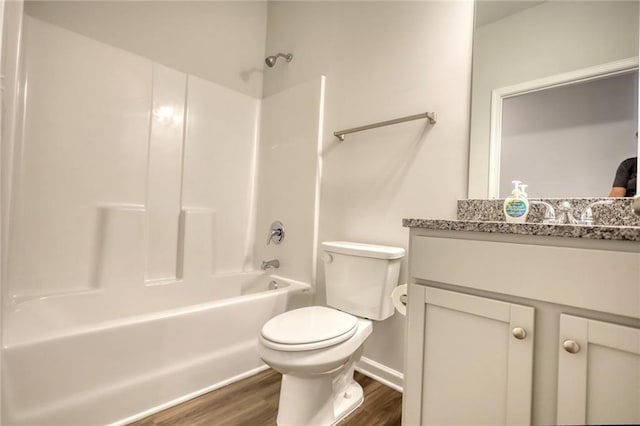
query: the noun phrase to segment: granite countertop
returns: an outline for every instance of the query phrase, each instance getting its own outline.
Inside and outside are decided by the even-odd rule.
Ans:
[[[402,226],[413,228],[421,228],[435,230],[498,233],[506,234],[576,238],[581,238],[603,240],[636,241],[640,241],[640,226],[603,226],[567,225],[532,223],[507,223],[503,221],[448,220],[438,219],[420,219],[404,218]]]
[[[473,199],[457,200],[457,220],[431,219],[403,219],[403,226],[413,228],[420,228],[436,230],[497,233],[505,234],[578,238],[601,240],[640,241],[640,216],[634,215],[631,207],[633,199],[627,198],[609,199],[605,198],[570,198],[566,199],[530,199],[531,207],[526,223],[505,223],[502,207],[505,200],[497,199]],[[599,205],[592,207],[595,226],[564,224],[542,224],[543,218],[546,208],[534,202],[541,201],[549,203],[555,208],[557,214],[560,202],[565,201],[571,202],[571,213],[574,218],[579,218],[582,211],[594,202],[602,200],[612,200],[607,206]]]

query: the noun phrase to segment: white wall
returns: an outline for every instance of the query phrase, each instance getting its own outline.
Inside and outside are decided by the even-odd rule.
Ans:
[[[638,2],[586,1],[550,2],[543,3],[506,18],[476,29],[474,42],[473,85],[469,179],[469,198],[483,198],[487,196],[488,179],[490,121],[490,102],[491,90],[630,57],[638,56]]]
[[[636,155],[638,72],[573,85],[558,87],[505,99],[503,104],[500,176],[500,195],[503,199],[512,192],[511,180],[520,180],[528,184],[528,196],[536,198],[545,198],[607,196],[611,189],[616,170],[622,160]]]
[[[323,160],[319,240],[349,240],[407,247],[409,231],[401,226],[402,217],[439,218],[455,218],[456,199],[464,198],[467,190],[467,156],[473,3],[466,2],[269,2],[267,52],[293,52],[294,58],[290,64],[280,64],[265,73],[264,94],[268,96],[321,74],[326,75],[325,120],[323,136]],[[391,319],[374,324],[374,332],[365,345],[365,356],[397,371],[403,371],[404,318],[395,314]],[[427,111],[437,111],[439,122],[431,127],[424,120],[350,135],[340,144],[332,135],[333,131]],[[318,268],[318,303],[324,302],[324,273]],[[406,260],[401,279],[406,281]]]
[[[16,169],[11,207],[8,270],[9,293],[21,296],[40,295],[124,285],[141,285],[146,281],[202,278],[216,272],[242,272],[249,252],[254,168],[259,100],[207,81],[151,62],[147,59],[27,16],[24,29],[26,97],[24,134],[18,137],[13,164]]]
[[[32,16],[134,53],[188,74],[194,75],[251,96],[259,98],[262,92],[262,76],[265,54],[266,20],[267,1],[30,1],[25,3],[25,12]]]

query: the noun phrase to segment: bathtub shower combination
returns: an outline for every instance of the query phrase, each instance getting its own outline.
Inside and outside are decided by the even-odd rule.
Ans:
[[[4,245],[7,249],[2,278],[3,309],[3,421],[12,425],[71,425],[123,424],[267,368],[256,352],[261,326],[274,316],[291,309],[309,305],[317,225],[316,206],[316,173],[324,80],[321,76],[262,99],[253,97],[25,14],[22,22],[20,60],[23,73],[15,83],[22,97],[14,104],[17,133],[11,140],[3,138],[3,166],[11,178],[1,182],[10,197],[2,212]],[[265,246],[268,225],[278,218],[292,225],[283,244]],[[277,276],[258,270],[261,261],[278,258]],[[287,126],[294,112],[301,123],[292,134]],[[214,1],[199,6],[216,9]]]
[[[40,298],[22,302],[8,316],[10,334],[5,336],[4,362],[11,367],[5,370],[5,408],[11,413],[9,424],[32,425],[36,424],[71,425],[126,423],[151,412],[216,388],[266,368],[256,354],[257,337],[263,324],[275,315],[307,303],[308,284],[259,273],[242,273],[226,276],[218,276],[186,289],[183,284],[140,287],[137,292],[100,291],[68,296]],[[144,305],[146,312],[139,312]]]

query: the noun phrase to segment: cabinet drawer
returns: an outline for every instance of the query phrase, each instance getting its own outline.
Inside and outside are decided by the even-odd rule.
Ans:
[[[629,252],[574,248],[423,236],[413,236],[411,242],[410,253],[411,277],[415,279],[437,282],[551,302],[632,317],[640,319],[640,253]]]

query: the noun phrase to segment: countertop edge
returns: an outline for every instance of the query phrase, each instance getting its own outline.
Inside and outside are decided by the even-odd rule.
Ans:
[[[435,230],[491,233],[569,238],[580,238],[596,240],[640,241],[640,226],[602,226],[544,224],[538,223],[512,223],[493,221],[456,220],[446,219],[430,219],[402,218],[403,227]]]

